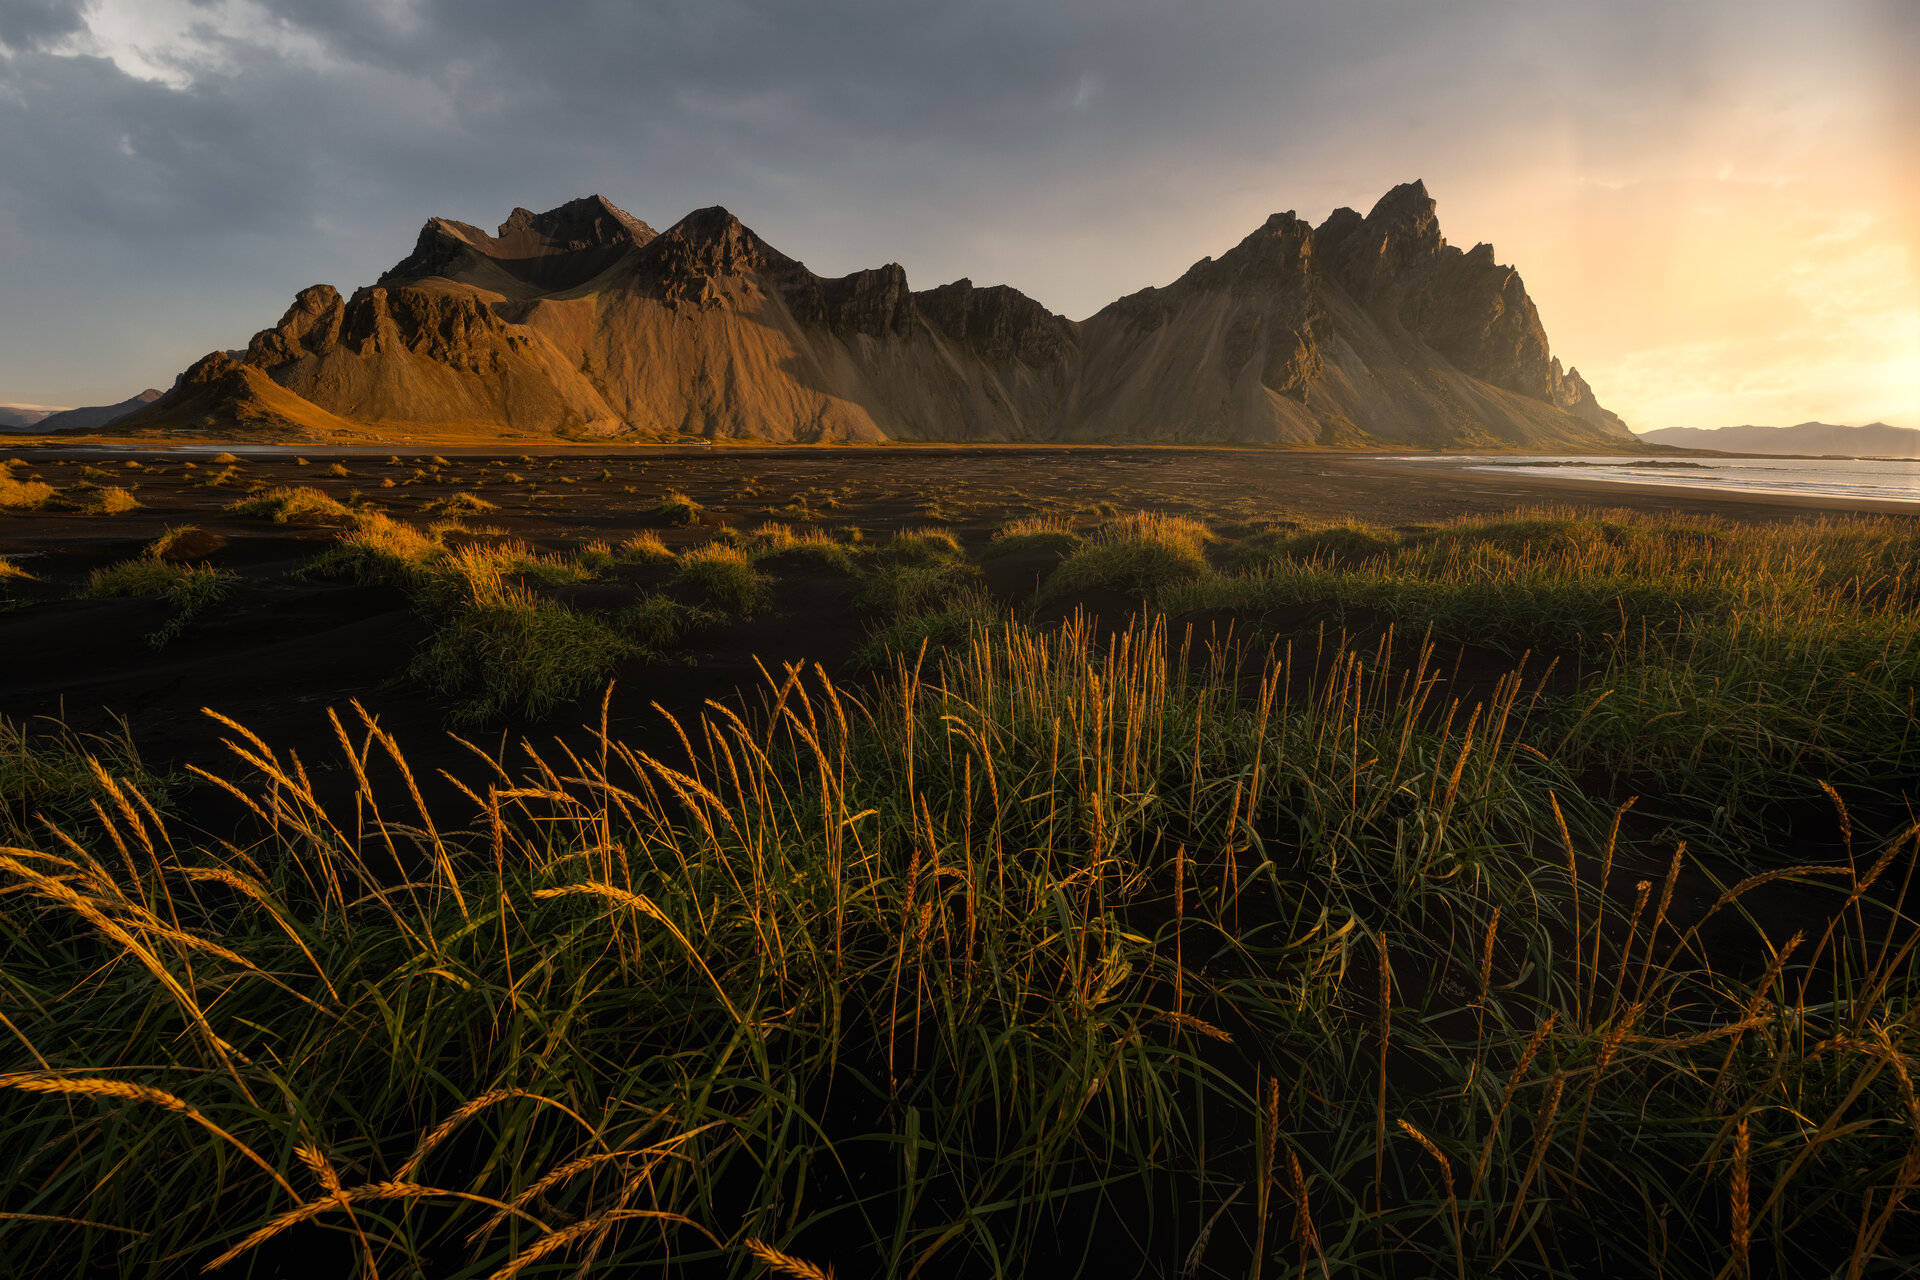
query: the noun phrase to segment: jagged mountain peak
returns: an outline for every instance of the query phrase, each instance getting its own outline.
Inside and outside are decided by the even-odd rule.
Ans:
[[[658,234],[643,221],[599,194],[574,199],[540,214],[517,207],[499,227],[496,238],[503,241],[519,232],[529,232],[572,249],[615,244],[645,244]]]
[[[796,266],[795,261],[771,246],[722,205],[693,210],[648,244],[646,252],[671,273],[722,276],[765,271]]]
[[[661,233],[597,195],[542,212],[515,208],[494,234],[447,218],[428,221],[410,258],[347,300],[328,285],[303,290],[276,328],[257,335],[238,370],[213,361],[191,380],[294,422],[300,405],[381,431],[475,431],[664,439],[683,434],[775,440],[1132,440],[1579,446],[1626,435],[1575,370],[1561,371],[1517,271],[1494,262],[1492,246],[1447,247],[1431,195],[1419,180],[1392,188],[1364,214],[1341,207],[1316,229],[1290,211],[1274,213],[1217,257],[1202,258],[1171,285],[1139,291],[1075,324],[1008,286],[977,287],[967,278],[916,293],[897,262],[826,279],[770,245],[725,206],[694,209]],[[180,420],[188,407],[172,394],[151,420]]]
[[[573,200],[541,213],[515,207],[493,236],[471,224],[436,216],[425,222],[411,254],[379,278],[378,285],[390,288],[436,277],[499,291],[519,288],[512,281],[547,292],[577,287],[599,274],[630,249],[647,244],[658,236],[650,226],[599,195]]]

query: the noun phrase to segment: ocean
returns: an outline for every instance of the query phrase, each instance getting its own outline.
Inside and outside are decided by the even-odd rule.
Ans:
[[[1806,459],[1771,457],[1731,457],[1723,460],[1622,458],[1616,455],[1549,455],[1524,457],[1476,455],[1404,455],[1382,460],[1452,467],[1513,477],[1576,478],[1582,481],[1716,490],[1733,493],[1772,494],[1828,499],[1847,499],[1920,503],[1920,460]]]

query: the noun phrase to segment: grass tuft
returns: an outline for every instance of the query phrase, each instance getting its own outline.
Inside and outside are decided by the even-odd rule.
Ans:
[[[463,723],[485,723],[507,716],[540,717],[562,703],[604,684],[618,663],[640,652],[642,647],[617,627],[597,617],[516,588],[479,598],[451,615],[412,664],[410,674],[453,702],[455,719]]]
[[[689,496],[677,491],[668,491],[652,510],[652,514],[675,526],[689,526],[696,523],[703,508]]]
[[[46,507],[54,497],[55,491],[52,485],[36,479],[20,480],[9,469],[0,470],[0,508],[23,509],[40,509]]]
[[[1088,544],[1073,553],[1043,582],[1038,599],[1045,604],[1079,593],[1099,589],[1121,591],[1150,601],[1173,587],[1205,577],[1209,571],[1205,548],[1210,536],[1204,525],[1186,518],[1142,511],[1110,520],[1097,527]]]
[[[319,489],[307,486],[273,488],[229,504],[225,510],[244,516],[269,519],[277,523],[308,523],[319,524],[346,523],[355,519],[352,511]]]
[[[488,501],[469,491],[461,491],[425,504],[421,510],[429,512],[436,511],[445,515],[482,514],[499,510],[498,504]]]
[[[170,613],[165,623],[145,638],[150,646],[159,649],[178,637],[197,615],[226,596],[235,577],[231,572],[204,565],[183,565],[147,555],[94,570],[79,594],[82,598],[156,597],[170,605]]]
[[[711,544],[687,551],[679,557],[679,569],[667,585],[668,592],[678,601],[736,620],[748,618],[764,603],[769,591],[769,582],[755,567],[751,557],[739,549],[723,545]]]

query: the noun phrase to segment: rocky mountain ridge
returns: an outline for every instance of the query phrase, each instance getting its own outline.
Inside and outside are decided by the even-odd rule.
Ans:
[[[1554,356],[1520,276],[1483,244],[1464,252],[1444,241],[1433,202],[1419,182],[1394,188],[1366,215],[1340,208],[1316,229],[1291,213],[1277,214],[1218,259],[1204,258],[1170,285],[1138,291],[1075,323],[1008,286],[977,287],[967,279],[916,292],[899,264],[824,278],[770,245],[722,207],[695,210],[661,233],[597,195],[540,214],[517,208],[494,234],[449,219],[430,219],[406,259],[348,298],[327,284],[303,290],[276,326],[256,334],[232,369],[201,363],[158,403],[113,425],[121,432],[242,432],[293,439],[344,431],[361,438],[464,436],[801,441],[1049,441],[1310,443],[1434,447],[1633,447],[1634,438]]]
[[[1839,456],[1843,457],[1920,458],[1920,430],[1892,426],[1881,421],[1852,427],[1812,421],[1785,427],[1745,425],[1716,428],[1663,428],[1640,433],[1640,438],[1649,443],[1682,448],[1766,454]]]

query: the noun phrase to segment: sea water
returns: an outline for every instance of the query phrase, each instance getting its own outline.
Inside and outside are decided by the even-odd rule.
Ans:
[[[1382,460],[1449,466],[1519,478],[1561,478],[1629,485],[1706,489],[1732,493],[1772,494],[1827,499],[1848,499],[1920,503],[1920,460],[1752,457],[1668,459],[1624,458],[1614,455],[1543,455],[1515,457],[1419,455]]]

